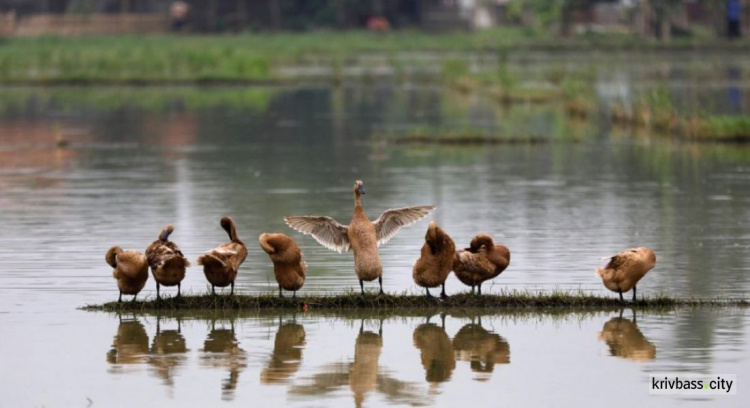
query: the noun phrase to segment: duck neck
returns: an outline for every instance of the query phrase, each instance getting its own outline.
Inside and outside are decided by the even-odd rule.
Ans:
[[[361,195],[358,190],[358,189],[355,188],[354,192],[355,202],[355,209],[358,208],[362,209]]]

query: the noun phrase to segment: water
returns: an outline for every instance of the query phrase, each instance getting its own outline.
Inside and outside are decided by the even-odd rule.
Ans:
[[[449,310],[443,327],[438,310],[408,315],[336,314],[183,316],[117,315],[81,312],[76,307],[115,300],[118,292],[102,256],[111,244],[143,251],[168,221],[176,224],[174,239],[190,259],[226,240],[218,219],[232,214],[250,250],[235,287],[240,293],[276,293],[271,263],[255,242],[261,232],[286,232],[297,239],[311,269],[302,293],[340,293],[357,287],[351,254],[339,255],[290,230],[283,222],[284,215],[329,215],[346,225],[351,217],[353,182],[362,178],[368,190],[363,205],[372,219],[388,208],[432,203],[439,208],[425,220],[403,230],[380,250],[384,265],[384,289],[390,293],[421,293],[411,280],[411,266],[419,253],[428,220],[434,219],[463,247],[478,232],[487,232],[512,250],[511,266],[484,292],[572,290],[611,296],[593,274],[600,258],[631,246],[650,246],[657,254],[657,266],[638,286],[639,294],[708,297],[744,297],[750,287],[750,217],[750,150],[744,146],[685,144],[570,120],[553,108],[527,106],[499,107],[478,96],[461,96],[433,86],[378,81],[364,85],[244,89],[77,89],[2,89],[0,116],[0,266],[1,382],[7,392],[0,394],[0,406],[204,406],[229,401],[306,406],[397,405],[452,406],[468,402],[477,405],[573,406],[706,405],[704,400],[647,396],[647,374],[666,371],[739,374],[740,388],[748,367],[749,313],[740,309],[703,309],[642,313],[602,311],[585,314],[525,314],[457,315]],[[549,143],[466,147],[386,146],[378,136],[413,128],[464,128],[469,125],[507,134],[531,134],[549,138]],[[204,293],[208,286],[199,268],[192,267],[182,285],[185,293]],[[709,403],[740,407],[738,397],[714,396]],[[467,290],[451,276],[446,287],[449,295]],[[139,298],[154,298],[155,288],[151,279]]]

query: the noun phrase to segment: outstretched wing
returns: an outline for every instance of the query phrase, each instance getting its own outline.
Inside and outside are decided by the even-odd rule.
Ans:
[[[387,210],[382,214],[373,223],[376,231],[378,247],[391,239],[398,231],[402,227],[410,225],[427,216],[430,212],[436,208],[435,206],[417,206],[413,207],[409,207]]]
[[[339,252],[350,250],[350,243],[347,234],[348,227],[339,223],[330,217],[324,216],[288,216],[283,219],[290,227],[304,234],[310,235],[319,243],[327,248]]]

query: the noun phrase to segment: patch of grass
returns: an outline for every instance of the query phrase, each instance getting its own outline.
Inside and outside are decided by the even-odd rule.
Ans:
[[[81,309],[90,311],[127,312],[158,310],[298,310],[389,309],[428,309],[432,308],[449,309],[484,309],[488,308],[543,309],[568,308],[589,309],[618,308],[624,306],[617,297],[591,295],[581,291],[573,292],[557,291],[549,293],[537,293],[521,291],[512,291],[494,295],[473,295],[469,293],[456,294],[445,299],[405,294],[380,296],[372,294],[363,295],[353,292],[328,296],[301,296],[295,299],[288,297],[282,298],[272,295],[196,295],[132,302],[112,302],[101,305],[88,305]],[[631,305],[640,308],[660,308],[716,306],[749,307],[750,302],[744,299],[700,299],[694,298],[682,299],[663,295],[643,298]]]

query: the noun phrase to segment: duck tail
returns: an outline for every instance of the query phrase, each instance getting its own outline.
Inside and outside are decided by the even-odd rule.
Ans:
[[[224,267],[224,263],[218,258],[212,254],[208,253],[200,256],[197,260],[197,264],[204,266],[205,269],[222,268]]]
[[[605,273],[605,269],[601,267],[597,267],[596,270],[596,276],[603,278]]]
[[[235,225],[234,220],[230,217],[227,216],[222,218],[220,223],[223,229],[228,233],[229,237],[232,242],[241,242],[238,236]]]
[[[123,252],[120,246],[112,246],[107,252],[105,256],[105,260],[108,264],[114,268],[116,268],[117,264],[116,255]]]
[[[159,236],[159,240],[163,242],[169,241],[168,240],[169,236],[173,233],[174,229],[174,228],[173,224],[169,224],[164,227],[164,229],[160,232]]]
[[[174,256],[164,262],[161,268],[165,270],[174,269],[182,269],[190,266],[189,261],[183,257],[179,256]]]

